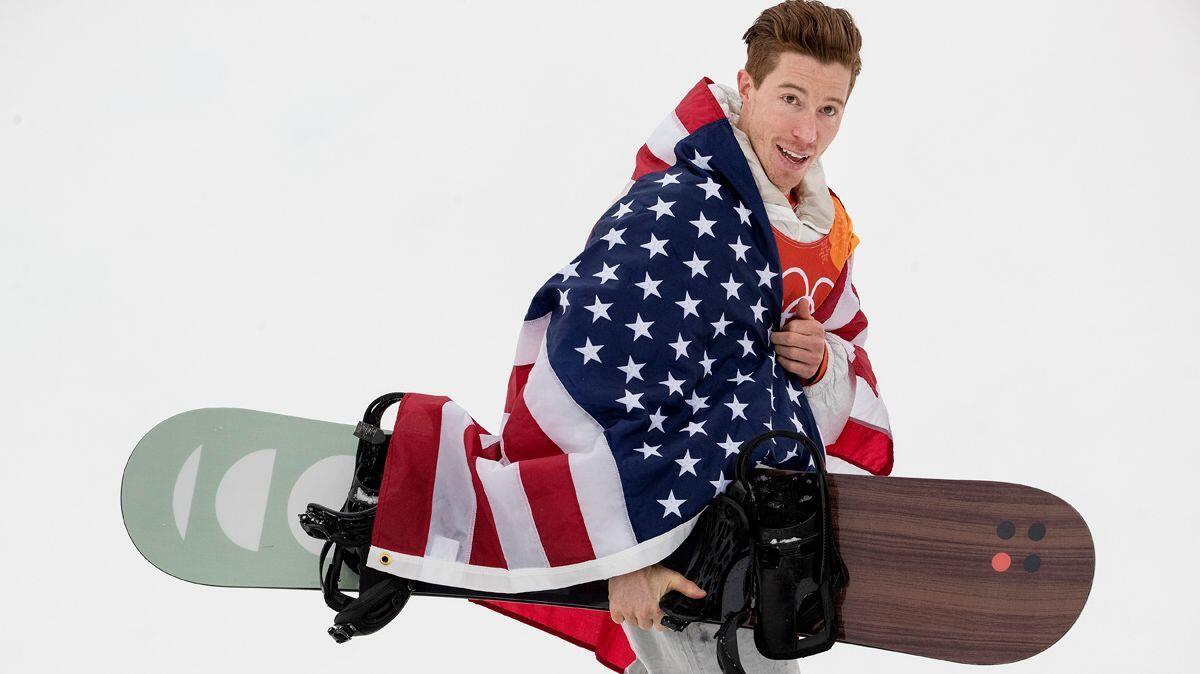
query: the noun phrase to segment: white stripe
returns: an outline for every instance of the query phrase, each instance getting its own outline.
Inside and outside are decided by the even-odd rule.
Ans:
[[[691,532],[698,520],[697,516],[665,533],[614,554],[585,562],[550,568],[519,568],[509,559],[510,569],[502,569],[417,557],[372,546],[367,563],[369,567],[405,578],[449,586],[492,592],[515,593],[565,587],[626,574],[659,562],[676,549]],[[381,564],[381,554],[389,556],[388,565]],[[479,459],[477,465],[487,460]]]
[[[852,344],[860,347],[865,348],[865,344],[867,336],[869,331],[868,327],[864,327],[851,341]]]
[[[509,568],[514,569],[528,568],[547,569],[549,565],[545,552],[541,544],[534,519],[519,474],[519,462],[506,465],[480,457],[476,459],[475,466],[490,505],[498,538]]]
[[[855,397],[850,417],[854,419],[887,432],[890,432],[889,416],[883,404],[875,394],[866,380],[857,376]]]
[[[549,312],[542,316],[524,322],[520,331],[514,361],[514,367],[532,364],[537,357],[543,341],[553,312]]]
[[[646,143],[651,153],[670,166],[674,166],[676,162],[675,149],[676,144],[688,135],[686,129],[673,111],[659,125],[652,133]]]
[[[621,481],[615,460],[599,423],[584,411],[564,387],[553,371],[544,344],[538,355],[538,362],[533,366],[524,395],[526,404],[532,416],[545,435],[566,454],[580,509],[593,550],[600,557],[625,549],[637,543],[627,509]]]
[[[837,304],[831,315],[823,324],[825,330],[830,331],[839,329],[849,323],[857,314],[860,308],[860,303],[852,288],[852,271],[854,260],[853,256],[847,261],[846,278],[841,296],[837,300]]]
[[[444,544],[438,544],[439,538],[458,542],[456,560],[464,562],[469,560],[477,506],[463,439],[465,430],[473,422],[464,409],[452,401],[448,401],[443,405],[436,470],[434,480],[426,555],[439,557],[438,551],[450,549]]]

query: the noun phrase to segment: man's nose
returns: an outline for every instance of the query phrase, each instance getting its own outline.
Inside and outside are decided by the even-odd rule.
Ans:
[[[815,144],[817,137],[817,121],[814,114],[803,114],[793,127],[792,133],[797,142],[802,143],[807,147]]]

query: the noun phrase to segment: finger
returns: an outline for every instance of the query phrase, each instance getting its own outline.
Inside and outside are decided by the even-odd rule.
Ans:
[[[811,310],[809,304],[809,300],[806,298],[801,298],[797,305],[796,310],[797,311],[796,316],[803,319],[807,319],[811,318]]]
[[[806,365],[798,361],[785,358],[781,356],[777,356],[777,362],[786,370],[806,380],[814,374],[817,368],[812,365]]]
[[[669,588],[680,592],[689,597],[698,599],[706,596],[707,592],[681,574],[676,573],[669,581]]]
[[[643,613],[637,615],[637,624],[640,629],[648,631],[652,630],[655,623],[655,621],[652,615],[647,613]]]
[[[791,360],[799,361],[806,364],[818,364],[822,353],[819,347],[811,344],[807,344],[801,347],[785,346],[779,345],[775,347],[776,353]]]
[[[621,624],[624,620],[624,616],[622,613],[615,611],[610,611],[610,617],[613,622],[617,624]]]
[[[818,321],[811,318],[805,319],[793,319],[785,326],[787,330],[781,331],[785,335],[813,337],[824,334],[824,326]]]

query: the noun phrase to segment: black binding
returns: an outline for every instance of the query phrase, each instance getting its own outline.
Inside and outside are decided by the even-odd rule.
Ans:
[[[702,514],[693,536],[701,537],[691,562],[683,573],[709,593],[702,600],[694,600],[674,591],[663,597],[663,624],[679,631],[695,620],[718,620],[722,625],[716,634],[718,663],[725,674],[743,674],[735,631],[753,614],[756,648],[769,659],[796,659],[828,650],[836,640],[836,595],[849,579],[832,538],[827,478],[823,456],[808,437],[791,431],[773,430],[752,438],[740,447],[735,479]],[[749,465],[757,445],[773,437],[787,437],[801,444],[814,459],[814,473],[751,474]]]
[[[369,634],[385,626],[402,610],[412,593],[411,581],[368,568],[364,562],[368,554],[389,436],[380,426],[383,413],[390,406],[401,401],[404,393],[388,393],[371,402],[353,433],[359,439],[353,480],[346,500],[340,512],[315,503],[308,504],[306,512],[299,515],[301,527],[308,535],[326,541],[320,554],[318,572],[323,596],[327,606],[336,611],[335,623],[327,632],[336,642],[343,643],[355,636]],[[359,595],[353,598],[341,591],[339,583],[344,566],[359,575]],[[327,568],[326,561],[331,550],[333,554]]]

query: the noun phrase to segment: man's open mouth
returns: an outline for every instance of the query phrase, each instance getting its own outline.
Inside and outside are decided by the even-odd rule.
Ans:
[[[777,148],[786,161],[795,166],[798,167],[805,165],[809,158],[809,155],[805,154],[800,154],[789,151],[781,146],[777,145]]]

